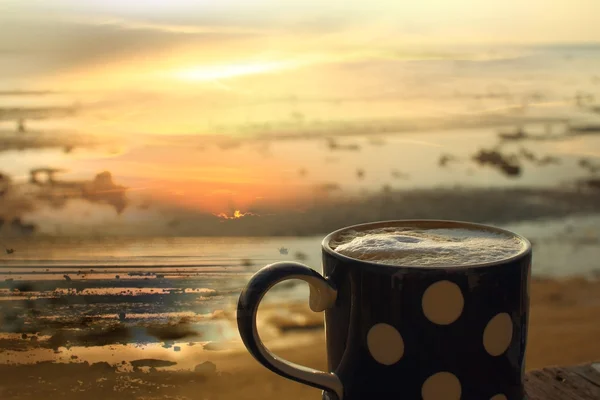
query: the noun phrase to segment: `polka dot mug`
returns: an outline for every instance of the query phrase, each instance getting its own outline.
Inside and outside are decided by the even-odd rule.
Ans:
[[[248,351],[265,367],[284,377],[323,390],[323,399],[334,400],[396,399],[451,400],[524,400],[524,359],[527,335],[531,265],[531,245],[527,240],[513,233],[484,225],[452,221],[411,220],[379,222],[348,227],[329,234],[322,242],[323,275],[304,265],[294,262],[279,262],[265,267],[254,275],[240,295],[237,314],[239,332]],[[499,261],[474,264],[469,262],[456,266],[415,266],[389,265],[350,258],[334,251],[330,245],[331,241],[347,230],[362,230],[395,226],[403,227],[481,230],[503,234],[523,242],[522,250]],[[316,312],[325,311],[328,371],[324,372],[298,365],[282,359],[270,352],[261,341],[257,332],[256,313],[262,297],[274,285],[288,279],[306,280],[310,288],[310,308]]]

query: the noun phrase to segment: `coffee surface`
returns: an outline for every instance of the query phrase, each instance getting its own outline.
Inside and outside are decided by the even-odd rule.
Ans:
[[[346,256],[361,260],[391,265],[408,266],[458,266],[500,261],[511,257],[525,250],[526,244],[516,236],[490,230],[464,228],[466,227],[429,229],[397,226],[364,230],[352,230],[344,231],[330,242],[330,247],[337,252]]]

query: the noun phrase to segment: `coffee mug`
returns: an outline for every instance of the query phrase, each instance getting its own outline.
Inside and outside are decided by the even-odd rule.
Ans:
[[[250,280],[240,295],[237,312],[238,329],[246,347],[253,357],[265,367],[284,377],[323,390],[323,399],[334,400],[398,399],[449,400],[522,400],[525,395],[523,383],[529,304],[529,284],[531,272],[531,244],[522,236],[494,227],[464,222],[428,220],[407,220],[370,223],[343,228],[328,235],[322,242],[323,276],[311,268],[297,262],[280,262],[263,267]],[[468,259],[458,266],[436,266],[390,265],[353,258],[337,252],[331,246],[332,240],[349,231],[363,231],[387,227],[410,227],[420,229],[462,229],[496,233],[522,242],[522,249],[511,256],[489,262],[470,263]],[[264,346],[257,332],[256,315],[260,300],[273,285],[288,279],[299,279],[307,282],[310,288],[309,305],[314,312],[325,311],[325,330],[327,349],[328,372],[324,372],[298,365],[277,357]]]

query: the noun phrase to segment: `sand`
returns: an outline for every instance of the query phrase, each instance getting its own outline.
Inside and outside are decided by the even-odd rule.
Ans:
[[[260,366],[247,352],[240,348],[224,352],[218,351],[207,352],[203,360],[196,367],[196,372],[188,371],[164,370],[170,363],[159,360],[137,361],[136,366],[146,366],[129,372],[118,372],[118,368],[105,362],[91,364],[78,362],[62,364],[48,362],[29,365],[0,365],[0,399],[38,399],[43,396],[48,399],[178,399],[315,399],[320,398],[320,391],[282,378]],[[532,283],[530,327],[526,369],[530,370],[552,365],[576,364],[600,359],[600,280],[573,279],[559,281],[555,280],[535,279]],[[313,315],[302,327],[273,317],[267,325],[278,326],[282,333],[278,336],[269,336],[265,341],[278,355],[298,363],[320,369],[326,369],[324,334],[320,327],[321,315],[311,314],[306,305],[293,304],[292,308],[299,314]]]

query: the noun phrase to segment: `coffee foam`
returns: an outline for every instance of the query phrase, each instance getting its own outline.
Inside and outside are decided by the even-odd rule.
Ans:
[[[506,259],[521,252],[525,249],[525,244],[517,237],[493,231],[460,228],[454,229],[429,229],[394,227],[388,227],[361,231],[351,230],[343,232],[330,242],[330,247],[339,253],[356,259],[392,265],[429,266],[457,266],[492,262]]]

